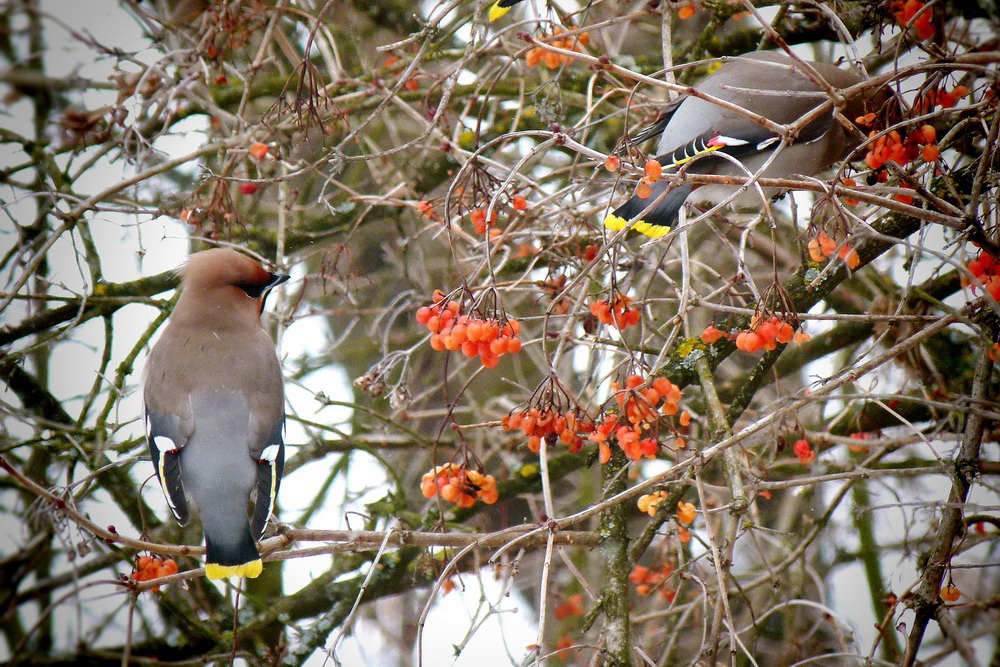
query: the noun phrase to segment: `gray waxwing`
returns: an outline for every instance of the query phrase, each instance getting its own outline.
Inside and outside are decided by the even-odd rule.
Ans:
[[[144,398],[146,435],[152,462],[171,511],[182,526],[189,520],[189,499],[197,509],[206,539],[206,576],[214,579],[232,576],[258,577],[263,568],[255,540],[260,538],[272,513],[284,464],[284,382],[273,342],[259,321],[268,289],[287,280],[288,276],[269,272],[252,258],[230,249],[213,249],[192,254],[181,268],[183,290],[159,340],[152,349],[145,368]]]
[[[792,143],[782,146],[781,137],[742,112],[693,96],[684,96],[665,110],[650,129],[642,133],[644,139],[663,133],[654,158],[666,169],[684,167],[687,173],[762,177],[784,178],[796,175],[812,176],[824,170],[858,145],[860,135],[835,120],[833,105],[805,125]],[[801,64],[782,52],[755,52],[729,59],[694,87],[697,91],[725,101],[780,125],[792,124],[831,99],[826,91],[805,72]],[[651,192],[645,199],[634,196],[606,217],[604,226],[615,231],[629,226],[655,239],[668,233],[680,209],[696,186],[684,184],[668,191],[669,183],[660,179],[650,185]],[[879,112],[890,96],[885,88],[849,98],[841,114],[851,121],[870,112]],[[810,62],[811,67],[836,91],[861,83],[862,77],[829,64]],[[697,189],[698,201],[722,201],[736,194],[738,186],[709,186]],[[738,205],[762,204],[757,190],[751,187],[733,202]],[[767,197],[776,194],[775,190],[764,188]],[[764,166],[779,149],[772,162]]]

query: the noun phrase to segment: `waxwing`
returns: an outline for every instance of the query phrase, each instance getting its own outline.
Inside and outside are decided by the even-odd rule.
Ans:
[[[269,272],[251,258],[232,249],[213,249],[192,254],[181,268],[183,290],[163,332],[150,354],[145,369],[144,397],[146,434],[152,462],[171,511],[182,526],[189,520],[189,499],[197,509],[206,539],[206,575],[213,579],[234,576],[258,577],[263,568],[255,540],[261,538],[275,503],[284,462],[284,400],[283,377],[272,339],[259,323],[267,291],[289,277]]]
[[[778,178],[819,173],[843,157],[859,143],[860,133],[845,127],[835,118],[833,105],[806,125],[791,144],[781,147],[781,137],[743,113],[694,96],[683,96],[662,113],[651,129],[642,133],[644,140],[662,132],[655,159],[666,169],[685,168],[688,173],[746,176],[755,175],[780,148],[773,161],[760,172],[760,178]],[[783,52],[755,52],[729,59],[693,88],[782,125],[794,123],[831,98],[805,71],[802,65]],[[617,231],[628,226],[654,238],[668,234],[680,208],[696,186],[684,184],[668,191],[669,182],[660,179],[651,185],[651,193],[645,198],[633,196],[604,220],[605,227]],[[870,112],[879,112],[889,96],[885,88],[848,98],[841,114],[851,121]],[[862,82],[862,77],[826,63],[808,63],[833,89],[841,90]],[[738,186],[709,186],[699,187],[696,196],[699,201],[722,201],[736,194]],[[758,189],[751,187],[733,203],[763,207]],[[763,188],[766,196],[777,194],[773,189]]]

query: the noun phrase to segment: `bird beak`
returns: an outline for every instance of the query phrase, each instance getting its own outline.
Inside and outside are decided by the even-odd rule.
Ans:
[[[287,274],[283,274],[269,273],[270,277],[270,281],[265,285],[260,296],[260,304],[259,309],[262,314],[266,299],[272,288],[289,280],[290,276]]]
[[[267,283],[266,288],[267,289],[274,287],[283,283],[289,280],[290,276],[286,274],[269,273],[270,277],[270,281]]]

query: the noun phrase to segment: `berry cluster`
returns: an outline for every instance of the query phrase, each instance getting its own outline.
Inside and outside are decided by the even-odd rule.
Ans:
[[[846,242],[838,246],[837,241],[827,236],[824,231],[820,231],[816,238],[809,241],[808,249],[811,260],[818,263],[832,256],[835,252],[847,265],[852,270],[860,266],[860,258],[858,254],[851,245]]]
[[[808,466],[816,457],[816,452],[811,447],[809,442],[804,439],[798,439],[793,446],[793,450],[799,461],[804,466]]]
[[[954,106],[958,100],[963,98],[970,93],[968,88],[962,85],[957,85],[950,92],[942,88],[934,88],[924,92],[915,100],[914,107],[914,113],[919,114],[928,113],[937,106],[944,108],[950,108]]]
[[[434,206],[429,200],[419,200],[416,205],[417,211],[427,220],[439,222],[441,219],[435,210]]]
[[[650,494],[643,495],[638,499],[637,504],[640,511],[645,513],[652,517],[657,513],[659,506],[667,497],[666,491],[661,490]]]
[[[520,332],[520,325],[516,319],[501,320],[460,314],[461,306],[456,300],[445,303],[445,296],[440,290],[436,290],[433,297],[434,305],[422,307],[416,312],[416,322],[427,327],[432,334],[430,338],[430,346],[437,351],[460,351],[469,358],[479,356],[484,367],[494,368],[503,354],[516,354],[521,350],[522,342],[518,336]]]
[[[583,414],[576,410],[569,410],[562,412],[552,408],[541,410],[537,407],[518,412],[514,412],[502,418],[501,427],[506,431],[522,430],[528,437],[528,446],[531,451],[537,453],[540,449],[543,440],[553,442],[558,437],[559,442],[567,445],[570,452],[577,453],[582,449],[583,443],[582,435],[594,432],[594,424]]]
[[[585,612],[582,604],[583,600],[582,592],[567,597],[566,600],[555,607],[554,612],[557,620],[563,620],[569,617],[583,616]]]
[[[525,60],[527,67],[533,68],[542,63],[551,70],[557,69],[564,64],[568,65],[573,62],[573,58],[568,56],[551,51],[541,47],[535,47],[526,53]],[[581,46],[589,45],[589,34],[585,32],[577,35],[552,40],[542,39],[554,47],[572,51],[582,52]],[[553,36],[564,33],[563,29],[556,27],[553,32]]]
[[[925,7],[925,3],[920,0],[897,0],[892,6],[893,13],[900,26],[905,28],[912,23],[912,27],[915,29],[920,40],[927,40],[935,34],[935,28],[933,22],[933,10],[920,11]]]
[[[443,500],[454,503],[460,508],[471,507],[478,499],[487,504],[495,504],[499,497],[494,476],[468,469],[465,465],[447,463],[436,467],[422,476],[421,491],[425,498],[431,498],[439,494]]]
[[[638,323],[640,319],[640,311],[632,305],[632,298],[617,292],[609,301],[597,300],[591,303],[590,308],[591,314],[604,324],[613,326],[619,330],[623,330]]]
[[[597,424],[588,439],[598,443],[600,460],[602,464],[610,460],[611,451],[607,441],[612,437],[629,460],[638,460],[643,457],[655,458],[661,444],[655,435],[655,427],[661,415],[672,416],[678,413],[682,390],[666,378],[656,378],[649,387],[641,388],[645,381],[641,376],[633,374],[626,379],[626,389],[620,391],[616,382],[610,383],[619,409],[618,414],[610,414]],[[690,424],[691,415],[685,410],[679,416],[678,422],[683,428]],[[686,442],[678,436],[673,443],[676,448],[683,448]]]
[[[1000,264],[985,252],[981,252],[979,256],[968,263],[967,268],[985,287],[986,292],[992,296],[995,300],[1000,300]],[[963,277],[963,284],[967,286],[973,283],[967,279]]]
[[[636,585],[636,593],[641,596],[647,596],[655,588],[659,588],[659,595],[668,602],[672,602],[676,594],[676,590],[659,585],[672,574],[675,568],[673,564],[667,563],[657,569],[652,569],[639,565],[635,566],[629,576],[629,580]]]
[[[788,323],[775,316],[766,320],[754,316],[749,329],[738,334],[735,341],[737,348],[752,354],[762,349],[769,351],[775,350],[778,344],[786,344],[792,341],[795,336],[794,328]]]
[[[938,159],[940,152],[936,144],[937,137],[935,127],[926,124],[904,136],[897,130],[891,130],[885,134],[873,129],[869,134],[869,138],[873,140],[869,146],[865,159],[866,164],[874,170],[879,170],[886,163],[891,161],[903,166],[916,159],[919,154],[925,162],[933,162]]]
[[[499,230],[493,228],[497,221],[498,216],[496,210],[492,211],[488,222],[485,209],[477,208],[470,211],[470,221],[472,222],[475,232],[480,235],[486,234],[488,229],[490,230],[490,236],[493,237],[499,235]]]
[[[652,191],[650,186],[662,177],[662,166],[658,160],[652,159],[646,162],[644,166],[644,176],[638,185],[636,191],[636,196],[640,199],[645,199],[649,197]]]
[[[137,558],[133,572],[129,575],[132,580],[138,582],[151,580],[171,575],[178,572],[178,567],[176,563],[173,559],[168,559],[164,560],[155,556],[148,556],[144,555]],[[159,592],[159,586],[150,589],[155,592]]]

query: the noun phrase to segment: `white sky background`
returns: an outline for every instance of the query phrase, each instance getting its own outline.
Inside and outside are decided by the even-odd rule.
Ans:
[[[105,278],[111,282],[125,281],[175,268],[188,251],[187,226],[168,218],[138,220],[124,215],[103,214],[91,218],[91,228],[104,258]],[[508,653],[520,660],[525,646],[535,641],[535,620],[523,611],[527,606],[516,596],[501,599],[499,586],[487,572],[481,578],[487,600],[503,611],[503,630],[495,618],[481,627],[457,664],[509,665]],[[137,23],[112,0],[56,0],[42,5],[66,25],[93,36],[100,43],[135,52],[138,59],[151,64],[160,54],[147,49]],[[53,387],[60,398],[78,397],[69,404],[71,414],[92,385],[103,339],[103,326],[98,318],[73,331],[73,339],[57,347],[52,360]],[[430,665],[451,663],[454,645],[462,642],[479,602],[479,586],[474,577],[465,575],[466,593],[455,590],[434,608],[425,631],[424,656]],[[831,606],[853,623],[862,651],[867,652],[874,637],[873,620],[860,564],[838,568],[828,586]],[[102,82],[112,71],[113,57],[93,63],[93,50],[76,42],[48,20],[46,68],[53,77],[73,73]],[[331,488],[328,504],[313,517],[312,527],[343,528],[346,510],[363,510],[363,503],[381,496],[384,489],[378,487],[348,508],[340,502],[372,479],[383,479],[380,467],[363,453],[352,460],[351,490],[340,480]],[[284,520],[293,520],[329,473],[329,463],[317,462],[285,478],[280,499]],[[130,304],[115,315],[115,342],[111,370],[115,368],[157,312],[151,307]],[[370,620],[359,623],[359,639],[347,638],[337,653],[346,664],[378,664],[386,659],[380,637]],[[76,252],[67,236],[52,248],[52,281],[66,285],[67,293],[88,292],[84,271],[77,265]],[[281,354],[294,359],[325,344],[327,335],[320,319],[296,322],[283,336]],[[340,422],[349,416],[345,408],[318,409],[308,390],[288,385],[288,401],[301,416],[325,423]],[[296,591],[328,568],[328,556],[289,561],[285,568],[286,592]],[[186,153],[202,142],[202,118],[195,117],[183,124],[188,136],[174,134],[156,142],[167,158]],[[304,381],[309,390],[335,395],[348,392],[349,378],[336,368],[317,371]],[[112,165],[102,160],[77,186],[90,192],[127,175],[121,162]],[[1,122],[15,132],[31,135],[31,106],[26,100],[5,108]],[[876,513],[877,534],[882,542],[901,540],[904,522],[897,509]],[[900,591],[914,581],[913,563],[883,562],[892,589]],[[940,476],[920,482],[919,498],[947,498],[948,481]],[[122,601],[120,596],[100,589],[81,602],[106,612]],[[142,409],[137,391],[121,400],[118,420],[137,419]],[[78,628],[72,604],[62,608],[65,646],[74,642]],[[114,92],[90,91],[78,101],[90,109],[114,102]],[[19,541],[21,525],[0,525],[0,554]],[[89,503],[86,508],[98,523],[122,522],[110,507]],[[145,487],[146,498],[166,516],[165,505],[155,480]],[[8,221],[0,220],[0,252],[7,250],[15,240]],[[34,203],[25,200],[10,207],[23,222],[34,216]],[[847,528],[841,533],[852,536],[846,501],[834,519]],[[898,503],[893,492],[872,493],[874,505]],[[306,434],[290,422],[289,443],[302,442]],[[23,304],[15,302],[6,321],[17,321],[23,313]],[[23,156],[0,154],[2,164],[21,162]],[[120,439],[140,433],[136,424],[119,434]],[[954,577],[960,589],[969,573],[957,570]],[[10,191],[0,185],[0,197],[10,201]],[[821,363],[809,370],[821,374],[829,368]],[[812,323],[809,330],[815,335],[822,328]],[[322,656],[314,654],[312,663],[322,664]],[[944,447],[938,453],[948,457],[951,449]],[[832,493],[838,485],[831,485],[823,492]]]

